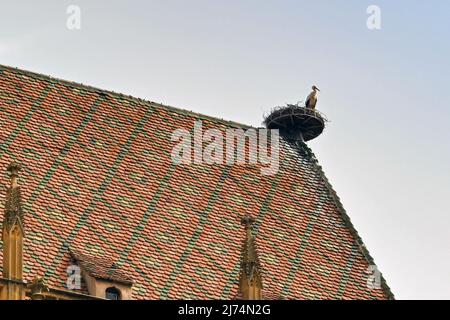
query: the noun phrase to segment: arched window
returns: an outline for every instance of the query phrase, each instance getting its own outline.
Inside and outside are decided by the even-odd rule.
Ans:
[[[110,287],[106,289],[105,294],[106,299],[111,300],[119,300],[121,299],[121,295],[119,290],[117,288],[113,287]]]

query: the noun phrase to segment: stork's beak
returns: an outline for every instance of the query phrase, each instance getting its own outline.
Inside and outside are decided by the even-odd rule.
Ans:
[[[320,89],[316,87],[316,88],[320,93]]]

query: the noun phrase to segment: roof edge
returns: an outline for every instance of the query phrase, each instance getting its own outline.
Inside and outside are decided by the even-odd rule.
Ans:
[[[376,265],[373,258],[370,254],[367,248],[362,239],[355,228],[349,216],[344,208],[342,203],[339,197],[326,176],[316,157],[311,149],[306,143],[299,141],[300,147],[303,148],[307,155],[313,163],[314,168],[319,175],[321,179],[324,183],[337,208],[343,219],[345,224],[349,229],[349,230],[357,244],[359,249],[368,263],[371,265]],[[383,275],[380,270],[381,280],[381,286],[384,292],[389,300],[394,300],[395,298]]]
[[[237,128],[257,128],[250,125],[211,116],[185,109],[163,104],[121,93],[115,92],[111,90],[103,89],[96,87],[54,77],[27,70],[0,64],[0,70],[4,70],[20,74],[29,76],[33,78],[55,83],[59,83],[69,87],[81,89],[96,93],[118,98],[123,100],[127,100],[131,102],[139,103],[154,107],[165,109],[175,113],[192,116]]]

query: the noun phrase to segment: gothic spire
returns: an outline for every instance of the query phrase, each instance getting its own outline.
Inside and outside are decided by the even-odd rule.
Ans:
[[[18,223],[22,229],[23,219],[23,215],[21,203],[21,192],[20,187],[18,183],[19,172],[21,169],[21,165],[13,161],[7,168],[10,176],[10,187],[7,189],[5,203],[5,207],[4,222],[8,229],[10,229]]]
[[[247,215],[241,219],[241,224],[244,225],[246,234],[245,237],[242,252],[240,283],[240,292],[244,300],[258,300],[262,299],[262,284],[260,270],[260,265],[256,248],[255,240],[252,233],[252,224],[254,223],[254,219],[248,215]]]

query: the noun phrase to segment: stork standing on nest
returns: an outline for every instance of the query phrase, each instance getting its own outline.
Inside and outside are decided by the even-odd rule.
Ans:
[[[309,94],[306,100],[305,104],[306,108],[313,109],[315,109],[317,102],[318,91],[321,91],[314,85],[313,84],[312,89],[313,91]]]

